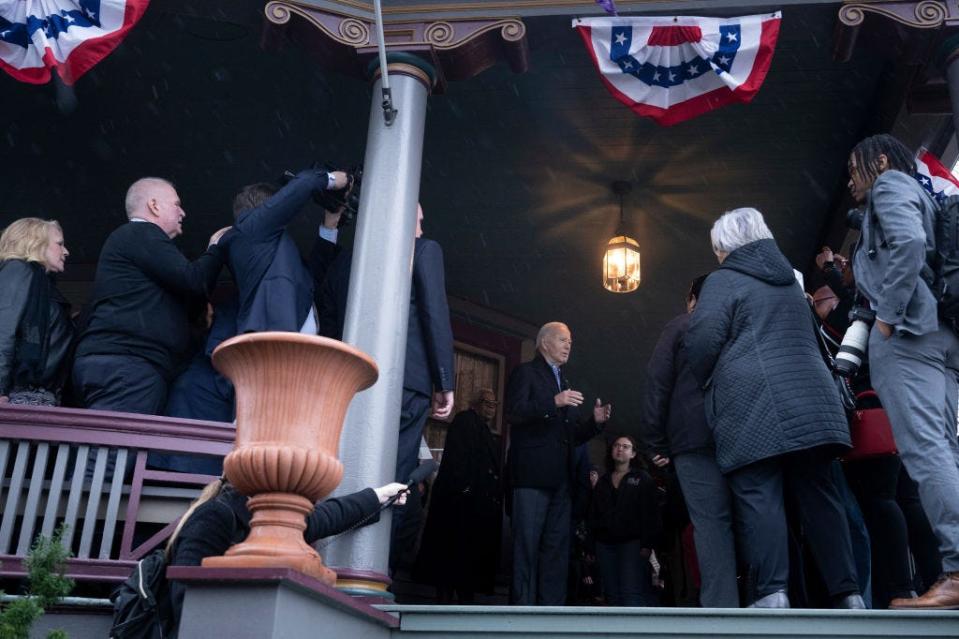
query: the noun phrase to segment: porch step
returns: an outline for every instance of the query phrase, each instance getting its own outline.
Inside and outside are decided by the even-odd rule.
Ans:
[[[758,639],[797,639],[807,637],[823,637],[856,639],[891,638],[899,639],[959,637],[959,611],[787,610],[709,610],[697,608],[527,607],[491,606],[413,606],[387,605],[377,607],[400,616],[400,639],[451,637],[457,639],[489,639],[495,637],[564,639],[578,637],[627,639],[632,638],[660,638],[691,639],[725,637],[746,637]]]

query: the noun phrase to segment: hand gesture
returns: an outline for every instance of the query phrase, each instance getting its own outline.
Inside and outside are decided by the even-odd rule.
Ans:
[[[341,218],[344,207],[340,207],[335,211],[325,211],[323,226],[329,229],[337,229]]]
[[[330,172],[334,179],[334,183],[330,190],[340,190],[346,187],[349,183],[349,178],[346,172],[340,171],[334,171]]]
[[[560,408],[568,406],[578,406],[582,404],[584,400],[582,393],[569,389],[561,392],[555,395],[554,400],[556,407]]]
[[[435,419],[444,420],[448,418],[452,411],[454,403],[454,391],[441,391],[433,393],[432,408],[432,417]]]
[[[662,468],[666,466],[670,463],[670,459],[668,457],[657,454],[651,458],[652,463],[659,468]]]
[[[394,482],[380,487],[373,489],[379,501],[380,505],[384,504],[395,495],[399,495],[394,503],[397,505],[405,505],[407,497],[409,492],[408,487],[404,484]]]
[[[226,232],[230,230],[233,226],[229,226],[221,228],[217,231],[210,237],[208,246],[212,246],[217,244],[222,238]]]
[[[609,404],[602,405],[600,398],[597,398],[593,411],[593,416],[596,423],[602,424],[608,421],[611,415],[611,405]]]
[[[835,256],[829,246],[824,246],[819,254],[815,257],[816,264],[819,269],[823,269],[827,262],[833,262]]]

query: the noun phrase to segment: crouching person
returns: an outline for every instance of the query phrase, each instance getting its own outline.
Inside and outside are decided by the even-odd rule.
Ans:
[[[251,513],[247,507],[247,497],[239,492],[225,479],[221,478],[207,486],[186,512],[167,544],[168,566],[200,566],[204,558],[223,555],[231,546],[245,540],[250,530]],[[393,497],[398,495],[395,504],[405,504],[407,486],[399,483],[391,483],[375,489],[368,488],[352,494],[328,499],[317,504],[306,520],[305,540],[309,545],[323,538],[341,533],[359,524],[365,525],[378,521],[379,510]],[[170,580],[169,585],[171,619],[169,627],[174,638],[178,632],[185,591],[185,584]]]

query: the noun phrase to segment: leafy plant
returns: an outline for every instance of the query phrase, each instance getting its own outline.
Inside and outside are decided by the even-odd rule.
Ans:
[[[27,595],[11,602],[0,612],[0,639],[28,639],[30,626],[44,613],[44,609],[53,605],[71,592],[74,586],[74,581],[64,576],[67,561],[72,553],[61,543],[67,527],[61,525],[52,537],[38,536],[25,559],[25,564],[27,571]],[[47,634],[47,639],[66,639],[66,633],[61,630],[54,630]]]

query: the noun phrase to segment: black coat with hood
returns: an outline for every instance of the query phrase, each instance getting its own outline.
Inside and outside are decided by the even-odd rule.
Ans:
[[[849,446],[849,432],[839,396],[821,355],[811,319],[809,305],[791,267],[772,238],[751,242],[730,253],[717,271],[706,279],[686,335],[687,356],[695,376],[707,389],[705,411],[716,442],[717,461],[725,474],[752,463],[787,453],[827,445]]]

